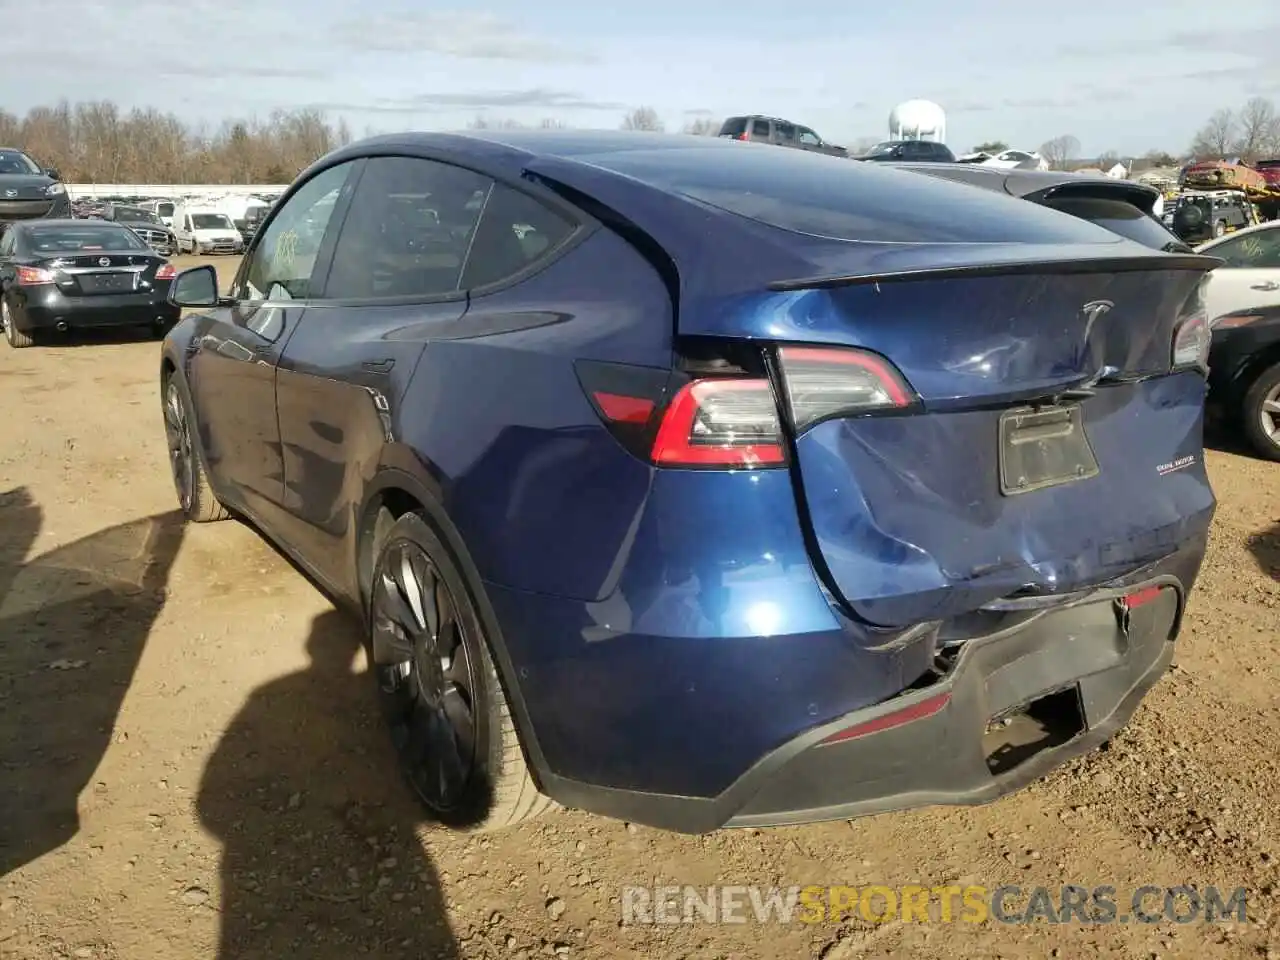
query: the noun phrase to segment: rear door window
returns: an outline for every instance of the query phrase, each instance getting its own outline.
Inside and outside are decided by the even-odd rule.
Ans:
[[[467,252],[492,182],[485,176],[457,166],[417,158],[379,157],[368,160],[336,244],[331,271],[324,292],[324,299],[434,298],[458,293]]]
[[[781,121],[777,121],[774,126],[777,142],[782,143],[795,143],[797,138],[797,132],[796,128],[793,124]]]
[[[753,139],[768,139],[770,135],[770,124],[768,120],[761,119],[757,119],[752,122],[751,131],[751,135]]]

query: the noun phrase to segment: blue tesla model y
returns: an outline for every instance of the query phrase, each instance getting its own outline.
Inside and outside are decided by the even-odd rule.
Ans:
[[[239,516],[260,529],[364,624],[378,693],[408,781],[435,819],[462,829],[500,828],[555,802],[683,832],[845,818],[918,805],[980,803],[1014,789],[1112,736],[1167,666],[1215,509],[1201,450],[1208,333],[1198,291],[1213,259],[1144,247],[1081,219],[990,191],[802,151],[707,138],[619,132],[493,132],[376,137],[332,152],[301,175],[258,232],[228,292],[205,265],[180,273],[170,296],[189,312],[166,339],[159,373],[176,492],[190,521]]]

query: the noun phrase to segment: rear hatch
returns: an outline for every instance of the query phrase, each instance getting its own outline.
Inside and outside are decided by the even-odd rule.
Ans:
[[[1012,594],[1062,594],[1125,576],[1206,535],[1215,504],[1203,465],[1202,423],[1208,331],[1200,301],[1201,282],[1217,260],[1150,250],[1090,223],[1013,197],[874,165],[852,164],[802,151],[739,150],[713,143],[669,152],[623,151],[578,162],[541,160],[532,171],[599,203],[601,214],[626,209],[631,227],[655,239],[674,267],[677,342],[684,353],[721,344],[726,355],[748,348],[763,356],[776,404],[759,402],[760,374],[740,364],[741,389],[686,387],[672,437],[659,435],[658,462],[723,463],[704,443],[739,444],[742,467],[790,469],[814,567],[833,593],[867,622],[892,627],[958,616]],[[636,182],[656,189],[639,197]]]

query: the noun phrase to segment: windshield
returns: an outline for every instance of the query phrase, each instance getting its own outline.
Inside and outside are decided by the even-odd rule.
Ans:
[[[866,155],[870,156],[885,155],[891,153],[898,144],[892,140],[875,145]]]
[[[192,214],[191,218],[193,229],[200,230],[225,229],[229,230],[234,229],[230,219],[224,214],[203,213],[205,214]]]
[[[35,252],[50,253],[70,253],[112,250],[131,250],[148,249],[130,229],[104,224],[80,227],[29,227],[30,246]]]
[[[119,222],[155,223],[159,223],[158,217],[150,212],[138,209],[122,208],[116,208],[114,212],[114,219]]]
[[[37,164],[24,154],[18,151],[6,150],[0,152],[0,175],[39,175],[44,173]]]

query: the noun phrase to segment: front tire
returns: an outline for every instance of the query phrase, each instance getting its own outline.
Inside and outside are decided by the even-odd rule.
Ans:
[[[1244,395],[1241,412],[1245,434],[1250,444],[1258,455],[1269,460],[1280,461],[1280,362],[1263,371],[1256,377]]]
[[[0,324],[3,328],[6,341],[11,348],[18,349],[34,346],[35,341],[33,336],[17,329],[12,316],[7,300],[0,300]]]
[[[386,510],[378,517],[368,623],[371,655],[379,696],[404,775],[429,813],[441,823],[465,832],[486,832],[506,828],[544,812],[553,803],[536,789],[527,765],[474,600],[447,547],[420,515],[410,512],[395,520]]]
[[[191,427],[192,421],[190,403],[175,373],[164,382],[163,397],[163,410],[171,470],[180,507],[188,522],[204,523],[227,519],[231,514],[221,503],[211,489]]]

